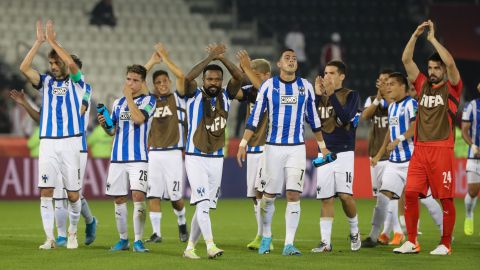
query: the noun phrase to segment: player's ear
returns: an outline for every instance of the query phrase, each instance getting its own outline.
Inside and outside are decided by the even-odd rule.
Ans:
[[[342,82],[345,78],[345,74],[341,74],[340,76],[340,80],[342,80]]]

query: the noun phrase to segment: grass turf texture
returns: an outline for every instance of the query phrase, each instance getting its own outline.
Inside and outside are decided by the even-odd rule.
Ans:
[[[335,211],[336,215],[332,235],[333,252],[325,254],[313,254],[309,251],[319,243],[319,221],[320,203],[312,199],[306,199],[302,201],[301,221],[296,235],[296,246],[304,253],[300,257],[286,257],[281,255],[285,231],[284,224],[285,200],[277,200],[273,228],[275,250],[269,255],[259,255],[254,251],[247,250],[245,245],[255,237],[256,227],[251,200],[241,200],[225,199],[220,201],[219,209],[211,212],[214,237],[217,246],[225,250],[225,255],[215,260],[207,260],[205,243],[201,239],[197,246],[197,253],[203,259],[194,261],[182,258],[182,253],[187,244],[179,242],[176,218],[168,202],[163,203],[162,233],[163,243],[146,245],[152,251],[147,254],[134,253],[132,250],[123,252],[110,252],[109,249],[119,238],[116,230],[113,201],[89,201],[90,207],[100,223],[97,229],[97,240],[90,246],[83,245],[85,224],[82,217],[79,224],[79,247],[76,251],[59,248],[50,251],[38,250],[38,246],[45,241],[40,217],[38,201],[0,201],[0,210],[2,221],[0,225],[0,269],[89,269],[272,269],[439,269],[478,269],[478,254],[480,254],[480,221],[477,217],[474,236],[466,237],[463,232],[464,214],[463,200],[456,199],[457,219],[454,235],[455,239],[451,256],[441,257],[429,255],[439,242],[439,232],[423,206],[421,210],[421,222],[420,229],[423,233],[419,238],[422,250],[418,255],[397,255],[392,253],[393,246],[382,246],[372,249],[362,249],[358,252],[350,252],[350,243],[348,239],[349,227],[339,201],[336,202]],[[357,200],[360,230],[364,239],[370,231],[370,222],[375,200]],[[133,241],[132,204],[129,201],[129,234],[131,245]],[[148,238],[152,231],[149,219],[147,217],[144,238]],[[187,206],[187,214],[189,227],[194,208]],[[476,216],[480,215],[477,207]]]

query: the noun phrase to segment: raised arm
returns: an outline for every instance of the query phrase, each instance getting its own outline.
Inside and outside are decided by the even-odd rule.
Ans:
[[[246,50],[239,50],[241,51],[237,52],[236,56],[239,61],[240,65],[248,79],[251,82],[255,89],[260,89],[261,83],[262,85],[262,80],[256,75],[254,71],[251,67],[251,60]]]
[[[160,55],[162,60],[164,61],[168,68],[174,75],[176,78],[176,89],[179,93],[180,95],[184,95],[185,93],[185,75],[181,69],[172,61],[165,47],[162,43],[157,43],[155,46],[156,52]]]
[[[9,94],[11,99],[15,101],[16,103],[24,108],[32,119],[38,124],[40,123],[40,112],[34,109],[30,104],[25,97],[24,90],[16,91],[18,90],[12,89]]]
[[[197,86],[195,79],[201,74],[203,70],[209,63],[217,58],[221,54],[225,53],[225,46],[222,44],[216,45],[218,44],[210,44],[207,48],[208,55],[202,61],[197,64],[189,71],[185,77],[185,85],[184,87],[185,91],[185,95],[189,95],[193,93]]]
[[[428,27],[428,22],[422,22],[424,23],[420,24],[412,35],[407,44],[403,52],[402,57],[402,61],[406,70],[408,78],[411,82],[415,81],[420,71],[419,70],[417,66],[413,60],[413,53],[414,51],[417,38],[423,33],[426,27]]]
[[[232,76],[231,80],[228,82],[227,87],[227,92],[229,93],[230,97],[240,99],[244,95],[240,94],[241,96],[237,97],[237,95],[240,91],[241,84],[243,80],[243,74],[241,70],[227,58],[222,54],[220,55],[219,55],[217,59],[222,62]]]
[[[74,75],[78,74],[79,68],[74,61],[70,54],[62,47],[60,45],[56,40],[56,34],[54,31],[54,27],[53,22],[54,21],[48,20],[46,24],[46,37],[47,41],[56,52],[60,58],[65,64],[69,68],[70,74]],[[77,78],[79,79],[73,81],[77,81],[81,78]]]
[[[147,62],[144,66],[146,68],[147,72],[147,73],[151,71],[152,68],[156,65],[161,63],[162,62],[162,58],[161,57],[158,53],[159,52],[155,51]]]
[[[446,66],[447,76],[453,86],[457,85],[460,80],[460,75],[454,60],[452,56],[448,51],[443,45],[439,43],[435,36],[435,32],[434,23],[430,20],[426,23],[428,23],[429,31],[428,30],[427,40],[432,44]]]
[[[381,90],[382,87],[385,87],[384,83],[380,80],[377,80],[377,94],[374,100],[370,102],[370,97],[367,98],[367,103],[366,101],[365,106],[361,116],[363,120],[370,120],[374,115],[375,111],[380,105],[382,99]]]
[[[45,35],[43,31],[42,22],[39,20],[37,20],[36,25],[36,39],[32,47],[22,62],[20,66],[20,70],[30,83],[36,86],[40,83],[40,76],[39,72],[33,69],[32,66],[33,59],[37,53],[40,47],[45,41]]]

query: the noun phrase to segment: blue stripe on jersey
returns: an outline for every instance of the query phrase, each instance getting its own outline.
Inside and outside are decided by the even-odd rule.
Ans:
[[[57,96],[56,98],[57,102],[56,111],[57,132],[58,136],[63,137],[63,128],[64,122],[62,112],[62,107],[64,98],[60,97],[62,96]],[[57,81],[57,86],[61,86],[61,81]]]
[[[400,160],[400,152],[398,148],[399,147],[395,147],[394,151],[395,155],[395,160]],[[393,137],[392,141],[396,139],[401,133],[399,135],[395,134],[397,133],[397,130],[395,129],[391,129],[392,139]],[[395,103],[395,107],[393,112],[393,116],[396,116],[397,114],[398,106],[399,108],[398,104]]]
[[[271,127],[272,127],[270,134],[270,140],[267,142],[274,143],[275,143],[276,133],[277,135],[278,130],[279,118],[278,120],[279,110],[280,106],[273,106],[273,114]],[[279,76],[278,78],[277,76],[273,78],[273,84],[272,99],[272,103],[275,104],[279,104],[280,102],[280,95]],[[277,91],[274,90],[277,89]]]
[[[300,143],[300,141],[296,139],[299,138],[300,138],[300,132],[302,131],[303,134],[304,127],[303,125],[301,126],[298,124],[296,124],[294,130],[295,138],[295,142],[293,143]],[[304,107],[305,100],[305,96],[299,95],[298,102],[298,109],[300,109]],[[297,112],[296,123],[300,123],[302,119],[303,114]],[[300,77],[297,77],[297,84],[299,88],[301,87],[305,88],[302,81]]]
[[[66,99],[65,99],[67,111],[68,119],[72,119],[73,117],[72,107],[71,100],[72,99],[68,98]],[[73,134],[74,130],[73,123],[72,121],[68,121],[67,126],[69,134]],[[72,83],[72,88],[75,92],[75,87]],[[72,92],[68,91],[68,95],[72,95]],[[79,129],[83,131],[82,133],[83,135],[84,131],[82,127]],[[81,119],[80,124],[83,122]],[[78,100],[75,100],[75,104],[76,102]],[[74,94],[73,96],[75,96]]]
[[[408,127],[406,127],[405,118],[408,114],[408,113],[406,110],[404,114],[403,113],[403,118],[401,115],[400,118],[400,134],[403,134],[407,131]],[[410,160],[411,154],[408,147],[408,141],[406,140],[405,139],[402,143],[403,150],[405,151],[405,158],[408,160]],[[405,99],[402,103],[401,107],[406,108],[405,104],[406,104],[409,99]]]
[[[46,112],[43,110],[46,114],[47,112],[46,135],[47,137],[51,137],[52,135],[52,106],[53,96],[52,89],[53,81],[51,78],[49,82],[48,80],[48,87],[47,92],[48,100],[49,100],[48,104],[43,104],[42,108],[46,108]],[[41,131],[42,127],[40,130],[40,137],[42,133]],[[40,117],[43,118],[43,116]],[[45,91],[44,94],[45,96]]]
[[[123,121],[123,125],[122,129],[123,133],[122,140],[122,160],[128,160],[129,136],[128,137],[129,132],[129,125],[128,121]]]
[[[139,143],[135,143],[134,146],[134,156],[135,160],[140,160],[141,158],[140,148],[140,144]],[[139,142],[140,140],[140,129],[139,125],[134,124],[134,141]]]
[[[264,146],[253,146],[255,147],[249,146],[247,144],[247,151],[245,152],[250,153],[262,153],[264,149]]]
[[[462,121],[468,122],[471,124],[469,130],[469,134],[471,138],[473,144],[479,146],[480,142],[480,131],[479,133],[480,128],[479,121],[480,113],[479,109],[480,105],[480,99],[476,99],[469,102],[465,107],[462,117]],[[471,146],[468,149],[468,159],[480,159],[474,155]]]
[[[281,143],[283,144],[287,144],[288,142],[290,126],[290,122],[292,115],[292,105],[286,105],[285,107],[284,116],[283,127],[281,139]],[[286,95],[293,95],[292,84],[285,84],[285,91]]]

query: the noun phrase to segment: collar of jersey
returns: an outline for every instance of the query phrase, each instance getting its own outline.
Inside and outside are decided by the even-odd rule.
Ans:
[[[402,102],[408,98],[411,97],[407,94],[405,97],[400,100],[394,102],[398,104]]]
[[[432,88],[433,89],[437,89],[443,86],[445,86],[443,85],[447,82],[445,81],[443,81],[439,84],[435,84],[437,85],[431,84]]]
[[[280,76],[278,76],[279,80],[283,83],[288,84],[290,84],[296,81],[297,79],[297,77],[296,77],[291,81],[287,81],[283,80]]]

